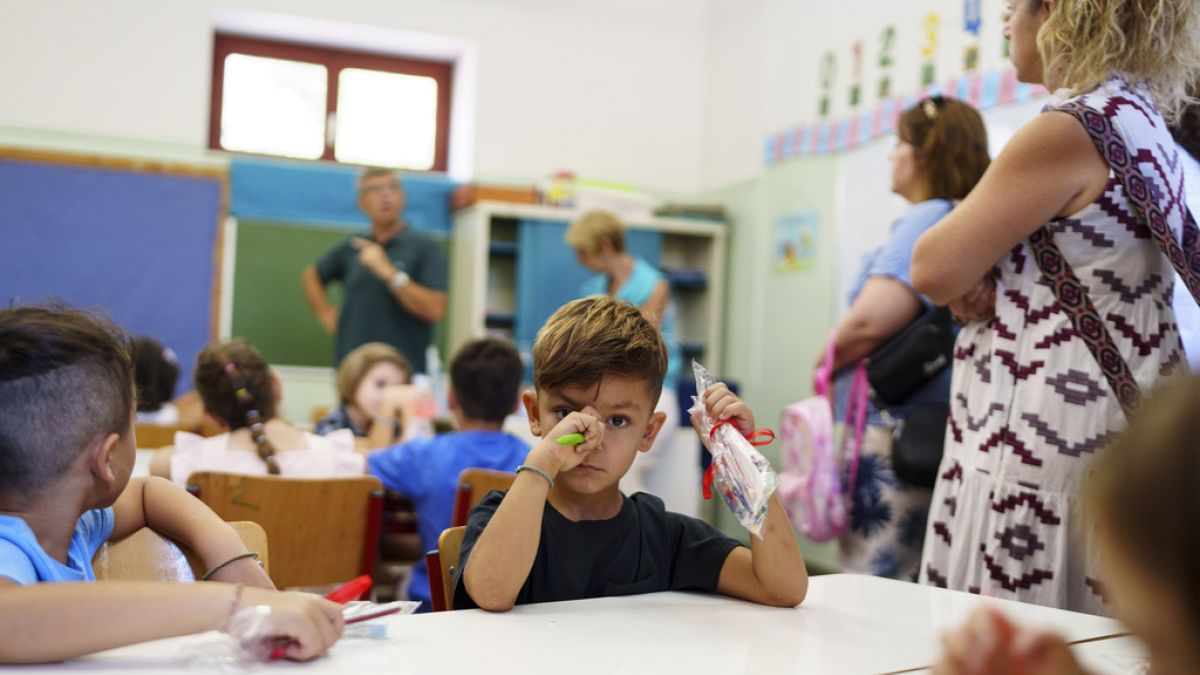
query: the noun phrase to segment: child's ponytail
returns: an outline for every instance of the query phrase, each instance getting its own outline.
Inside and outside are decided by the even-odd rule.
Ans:
[[[237,407],[243,409],[246,423],[257,446],[257,453],[266,465],[270,474],[278,475],[280,471],[276,456],[276,450],[267,437],[265,430],[265,421],[257,407],[254,396],[249,392],[239,369],[231,360],[224,365],[224,370],[234,391]]]
[[[232,431],[248,427],[257,447],[258,455],[262,458],[271,474],[279,474],[275,448],[267,438],[264,424],[275,416],[275,384],[268,365],[259,353],[245,340],[234,339],[206,346],[198,356],[194,375],[196,388],[208,413],[225,424]]]

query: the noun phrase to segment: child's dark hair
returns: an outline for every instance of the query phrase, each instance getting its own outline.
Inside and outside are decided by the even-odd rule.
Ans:
[[[135,383],[137,388],[137,411],[142,412],[153,412],[159,410],[172,399],[180,371],[174,353],[154,338],[143,336],[134,340],[132,344]]]
[[[957,99],[936,96],[925,99],[902,114],[898,124],[898,137],[913,146],[928,184],[931,198],[963,199],[981,179],[990,162],[986,129],[980,115],[973,107]]]
[[[109,321],[94,314],[59,305],[0,308],[0,494],[35,496],[64,474],[86,446],[98,436],[115,433],[124,437],[129,431],[134,402],[133,372],[128,335]]]
[[[452,360],[450,367],[451,381],[459,407],[468,419],[500,424],[514,409],[521,382],[523,367],[519,354],[510,343],[496,338],[480,338],[467,343],[459,349]]]
[[[273,379],[268,365],[256,349],[243,339],[238,338],[206,346],[198,355],[194,378],[196,388],[207,411],[222,421],[233,431],[248,427],[257,446],[258,454],[266,464],[271,474],[279,474],[279,468],[275,458],[276,450],[266,437],[264,422],[275,417],[275,401]]]
[[[591,385],[599,383],[605,375],[614,374],[645,379],[653,401],[658,401],[667,367],[666,348],[659,329],[644,317],[639,309],[630,303],[605,295],[594,295],[571,302],[559,308],[547,321],[536,336],[533,352],[535,386],[539,391],[558,388],[564,385]]]
[[[1085,484],[1083,494],[1087,515],[1109,546],[1119,546],[1124,556],[1144,574],[1152,574],[1174,591],[1189,620],[1192,634],[1200,633],[1200,579],[1195,570],[1200,557],[1200,511],[1197,507],[1197,488],[1200,477],[1200,378],[1190,377],[1173,384],[1144,401],[1128,427],[1092,464],[1093,471]]]

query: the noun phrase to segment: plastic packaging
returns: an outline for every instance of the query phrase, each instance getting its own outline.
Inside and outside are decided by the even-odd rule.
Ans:
[[[227,672],[246,671],[258,664],[281,658],[289,640],[279,636],[279,631],[273,620],[271,607],[267,605],[245,606],[232,615],[222,633],[209,634],[199,641],[189,643],[182,651],[183,660],[191,667],[219,668]],[[345,604],[343,612],[347,625],[340,639],[387,639],[387,625],[380,619],[391,614],[412,614],[419,606],[420,602],[402,601],[381,604],[365,601],[353,601]]]
[[[700,412],[700,434],[710,439],[707,445],[712,456],[713,474],[712,484],[738,520],[752,535],[760,537],[770,497],[777,487],[776,475],[768,460],[731,424],[720,424],[713,433],[714,422],[708,415],[699,397],[693,397],[694,404],[688,413]],[[716,382],[711,373],[697,362],[693,361],[697,392],[701,393]]]

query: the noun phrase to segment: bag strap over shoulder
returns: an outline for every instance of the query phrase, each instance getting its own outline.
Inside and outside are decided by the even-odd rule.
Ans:
[[[1200,304],[1200,231],[1192,214],[1183,203],[1183,244],[1177,242],[1137,163],[1139,157],[1132,154],[1109,116],[1074,101],[1052,108],[1070,114],[1078,119],[1111,169],[1121,180],[1126,197],[1133,206],[1136,216],[1147,226],[1160,249],[1181,277],[1196,301]],[[1115,346],[1104,319],[1099,315],[1082,284],[1053,240],[1053,235],[1048,225],[1031,235],[1029,240],[1038,268],[1049,283],[1060,305],[1068,315],[1077,334],[1084,340],[1117,397],[1127,417],[1135,411],[1141,400],[1140,389],[1127,363]]]
[[[1184,282],[1196,302],[1200,304],[1200,230],[1192,213],[1180,194],[1179,198],[1183,221],[1182,234],[1182,245],[1177,241],[1167,222],[1167,217],[1154,197],[1154,192],[1139,167],[1141,153],[1133,153],[1122,136],[1114,126],[1111,118],[1076,101],[1071,101],[1052,109],[1070,114],[1077,118],[1110,168],[1121,180],[1126,197],[1134,207],[1135,215],[1147,226],[1160,249]]]
[[[1127,363],[1116,347],[1104,320],[1099,314],[1088,296],[1086,288],[1080,281],[1053,240],[1053,235],[1047,226],[1030,235],[1029,241],[1034,253],[1033,257],[1042,275],[1048,282],[1059,304],[1069,317],[1076,333],[1084,340],[1120,403],[1127,417],[1131,415],[1140,403],[1140,389]]]

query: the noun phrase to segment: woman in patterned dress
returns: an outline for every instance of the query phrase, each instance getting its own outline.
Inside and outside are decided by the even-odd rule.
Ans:
[[[850,295],[850,306],[837,325],[833,367],[836,375],[837,419],[844,419],[856,363],[897,335],[930,304],[910,286],[910,264],[914,240],[953,209],[953,200],[963,199],[981,178],[989,163],[987,133],[978,111],[956,99],[932,97],[901,114],[895,146],[889,156],[892,164],[891,189],[911,205],[892,225],[886,242],[866,256]],[[869,406],[860,459],[852,497],[849,529],[838,539],[838,565],[843,572],[866,573],[910,581],[916,579],[932,490],[903,482],[892,472],[892,428],[873,401]],[[921,404],[948,402],[951,372],[948,367],[888,412],[893,420],[900,421]],[[823,349],[818,366],[826,357]]]
[[[955,211],[923,235],[914,249],[913,286],[936,302],[949,302],[958,316],[975,319],[959,332],[945,453],[935,488],[921,566],[922,582],[993,596],[1094,613],[1107,613],[1089,534],[1079,520],[1078,489],[1096,450],[1126,423],[1123,403],[1132,407],[1137,396],[1182,367],[1183,357],[1171,307],[1172,267],[1152,235],[1152,226],[1177,243],[1185,226],[1181,168],[1161,113],[1177,111],[1200,72],[1200,4],[1192,0],[1017,0],[1005,28],[1018,78],[1068,95],[1023,127],[995,160],[975,190]],[[1070,266],[1098,315],[1077,325],[1056,299],[1051,283],[1062,285]],[[1084,339],[1096,340],[1097,326],[1107,328],[1112,348],[1128,365],[1127,377],[1116,393]],[[1145,179],[1129,191],[1122,176],[1130,165]],[[1034,248],[1057,245],[1060,257],[1035,256]],[[1105,368],[1113,370],[1121,359],[1109,359]]]

